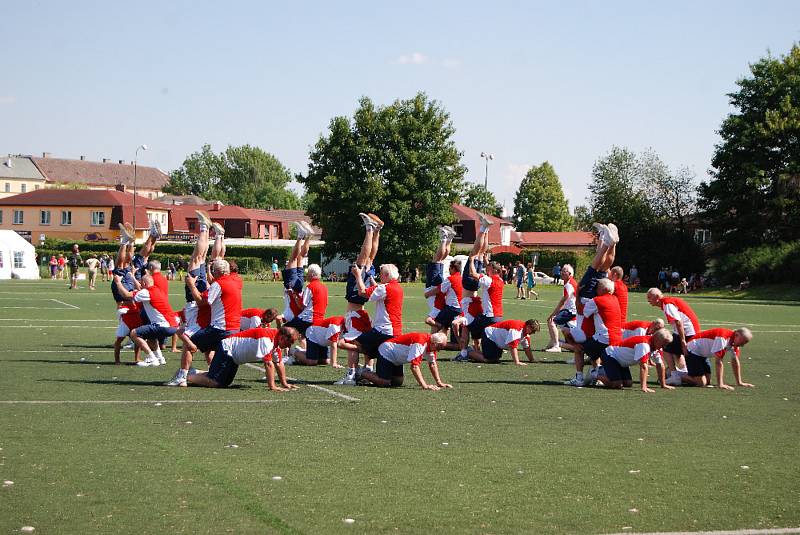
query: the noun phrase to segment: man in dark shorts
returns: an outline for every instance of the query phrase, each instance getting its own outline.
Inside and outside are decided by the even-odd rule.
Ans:
[[[422,389],[427,390],[438,390],[442,388],[452,388],[452,385],[442,382],[436,361],[436,350],[443,348],[447,341],[446,335],[442,333],[408,333],[389,339],[380,345],[376,368],[375,372],[360,368],[356,378],[368,381],[376,386],[383,387],[401,387],[404,381],[403,365],[407,363],[411,364],[412,373]],[[427,359],[435,384],[427,384],[421,373],[420,364],[423,359]]]
[[[83,262],[80,254],[78,244],[73,244],[72,252],[68,259],[67,266],[68,264],[70,284],[69,289],[77,289],[77,284],[79,267]]]
[[[281,360],[281,350],[290,347],[301,338],[294,328],[284,326],[279,329],[259,328],[251,329],[235,334],[220,341],[217,346],[214,357],[208,371],[189,374],[181,386],[198,386],[214,388],[226,388],[232,383],[241,365],[248,363],[263,362],[265,369],[268,388],[273,391],[286,391],[299,388],[288,383],[284,366]],[[277,369],[280,386],[276,386],[275,375]]]

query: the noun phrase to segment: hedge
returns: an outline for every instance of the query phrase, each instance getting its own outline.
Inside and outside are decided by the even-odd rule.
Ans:
[[[715,265],[714,274],[726,284],[738,284],[747,277],[753,283],[772,283],[786,280],[791,276],[800,272],[800,240],[791,242],[783,242],[776,244],[767,244],[750,248],[719,258]]]

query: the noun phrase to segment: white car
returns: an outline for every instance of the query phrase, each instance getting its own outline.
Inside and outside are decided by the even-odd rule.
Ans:
[[[534,280],[537,285],[544,284],[553,284],[554,278],[540,271],[534,271]]]

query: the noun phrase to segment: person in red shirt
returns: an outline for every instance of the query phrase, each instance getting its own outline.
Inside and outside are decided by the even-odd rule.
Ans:
[[[284,325],[297,329],[303,335],[310,326],[318,324],[325,318],[328,302],[328,291],[321,279],[321,267],[317,264],[310,264],[306,270],[306,278],[308,283],[303,289],[301,293],[299,302],[300,310],[292,320],[286,322]]]
[[[669,384],[683,384],[695,386],[705,386],[711,384],[711,370],[707,359],[713,359],[715,367],[718,388],[733,391],[734,387],[725,384],[723,360],[726,354],[731,354],[731,363],[737,386],[752,387],[754,385],[742,381],[740,358],[740,349],[752,339],[752,332],[747,328],[742,327],[734,331],[723,328],[716,328],[698,332],[687,344],[688,351],[686,358],[687,372],[680,375],[681,383],[670,381]]]
[[[391,338],[380,344],[376,370],[373,372],[361,367],[356,374],[356,380],[364,379],[379,387],[401,387],[404,381],[403,364],[410,363],[412,373],[420,387],[425,390],[438,390],[442,388],[453,388],[450,384],[444,383],[441,379],[436,361],[436,350],[443,348],[447,341],[446,335],[442,333],[409,333]],[[435,384],[431,385],[426,382],[420,369],[422,359],[427,359]]]
[[[562,296],[547,319],[548,329],[550,341],[544,351],[560,353],[562,348],[571,351],[575,350],[569,343],[565,342],[562,344],[559,340],[559,328],[566,336],[571,328],[575,326],[577,291],[577,282],[574,278],[574,268],[569,264],[565,264],[561,268],[560,275],[563,282],[563,289]]]
[[[615,266],[610,269],[609,276],[610,280],[614,283],[614,296],[619,302],[621,314],[621,323],[627,323],[628,299],[628,290],[627,286],[623,280],[624,274],[623,268],[619,266]]]
[[[695,313],[688,303],[681,298],[671,297],[664,297],[662,291],[656,288],[650,288],[647,293],[647,301],[653,306],[661,309],[665,315],[666,319],[673,327],[673,341],[664,348],[663,352],[670,374],[668,384],[681,384],[681,376],[685,374],[685,356],[687,352],[687,344],[701,329],[699,321]]]
[[[241,310],[241,317],[240,330],[244,331],[249,329],[262,327],[266,328],[270,327],[271,323],[276,320],[279,315],[277,309],[273,308],[264,309],[254,308],[249,308]]]
[[[470,276],[478,281],[478,288],[481,293],[480,297],[483,311],[468,327],[473,339],[478,340],[482,338],[484,329],[489,326],[503,320],[503,292],[504,282],[501,275],[502,268],[498,262],[489,262],[485,274],[480,274],[476,269],[473,256],[469,261],[469,268]]]
[[[372,323],[372,329],[358,337],[356,341],[361,348],[361,352],[373,359],[377,359],[380,344],[393,337],[402,334],[402,310],[404,294],[399,282],[400,277],[398,268],[393,264],[383,264],[380,271],[380,284],[367,288],[364,283],[362,269],[356,264],[353,268],[360,295],[376,303],[375,313]]]
[[[514,365],[528,365],[520,361],[517,348],[521,345],[526,354],[529,362],[533,363],[534,359],[531,347],[531,335],[540,331],[540,325],[537,320],[531,319],[526,321],[518,320],[507,320],[495,323],[485,328],[481,341],[481,351],[470,350],[469,355],[471,361],[485,363],[498,363],[505,349],[509,349]]]
[[[290,348],[288,357],[283,360],[286,365],[297,365],[316,366],[322,364],[329,364],[334,368],[342,368],[337,361],[337,352],[340,335],[345,319],[342,315],[326,318],[321,321],[308,327],[305,333],[306,349]]]
[[[672,334],[662,328],[647,336],[637,336],[625,339],[614,346],[607,347],[603,357],[603,365],[598,371],[597,378],[598,384],[614,389],[621,389],[625,387],[631,387],[633,383],[630,367],[638,364],[640,371],[640,383],[641,391],[648,393],[655,392],[647,386],[648,368],[651,356],[655,356],[659,382],[662,388],[669,390],[674,388],[666,384],[664,370],[658,351],[672,340]]]

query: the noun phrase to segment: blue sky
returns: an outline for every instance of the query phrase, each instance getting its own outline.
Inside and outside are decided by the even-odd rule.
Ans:
[[[361,95],[383,104],[424,91],[449,111],[470,180],[483,182],[482,151],[495,153],[489,169],[489,187],[511,211],[514,193],[528,166],[550,160],[559,174],[571,207],[584,202],[593,162],[615,145],[655,150],[670,167],[688,166],[704,179],[717,138],[715,131],[729,109],[726,95],[753,62],[767,53],[784,54],[800,37],[800,1],[609,2],[259,2],[156,2],[18,1],[4,2],[0,65],[0,153],[51,153],[58,157],[131,160],[139,143],[151,147],[139,160],[167,171],[179,167],[185,156],[209,142],[217,152],[229,145],[252,144],[271,152],[294,172],[305,172],[309,150],[334,116],[352,114]]]

